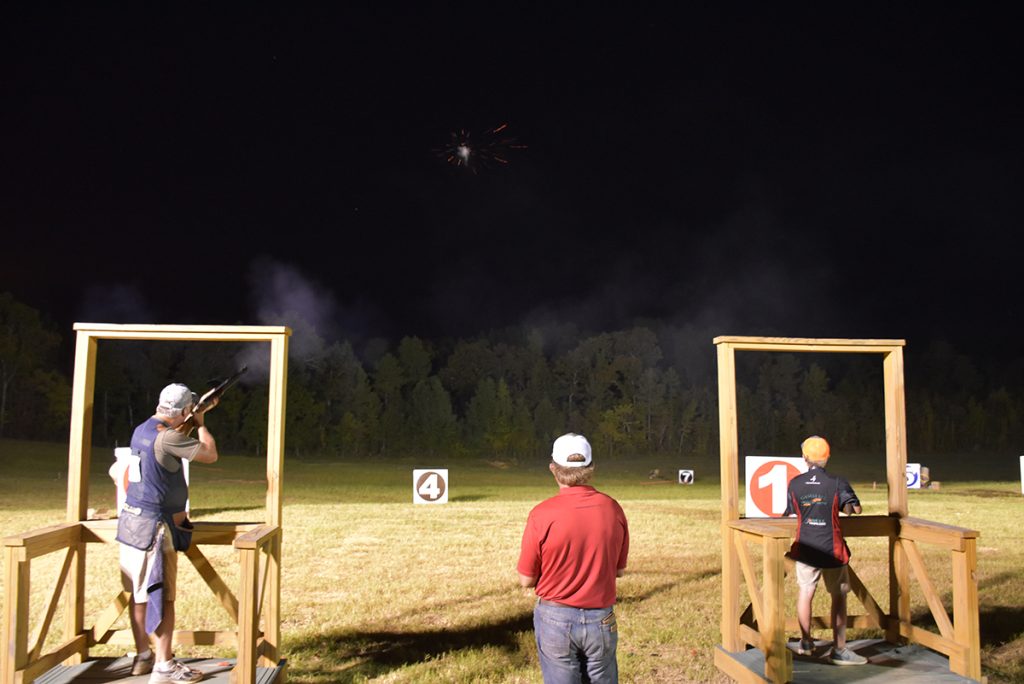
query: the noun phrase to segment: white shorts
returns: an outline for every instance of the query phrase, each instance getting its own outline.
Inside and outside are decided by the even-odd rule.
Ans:
[[[177,555],[166,523],[162,523],[159,527],[152,547],[147,550],[140,550],[124,544],[120,544],[120,564],[122,583],[124,590],[132,593],[136,604],[148,603],[147,581],[156,551],[156,544],[162,544],[163,566],[163,593],[164,601],[175,601],[175,594],[177,563]]]
[[[796,561],[797,585],[802,589],[813,590],[821,577],[824,577],[826,590],[832,595],[850,593],[850,584],[848,570],[846,565],[835,568],[820,568]]]

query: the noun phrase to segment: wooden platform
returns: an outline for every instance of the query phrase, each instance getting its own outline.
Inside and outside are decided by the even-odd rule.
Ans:
[[[812,656],[793,655],[793,684],[853,683],[860,684],[899,684],[904,683],[933,684],[977,684],[976,680],[969,679],[950,672],[948,658],[916,644],[897,646],[882,640],[860,640],[848,642],[848,646],[869,660],[868,664],[861,666],[839,666],[831,664],[827,658],[832,642],[819,640]],[[727,658],[758,676],[763,676],[765,662],[763,652],[757,648],[738,653],[730,653],[718,647],[715,660]],[[791,642],[790,648],[794,648],[797,642]]]
[[[35,684],[64,684],[75,682],[86,684],[118,683],[123,684],[148,684],[149,675],[131,676],[132,657],[125,656],[118,658],[102,658],[92,659],[75,666],[57,666],[35,680]],[[235,659],[221,659],[181,658],[182,662],[207,674],[202,682],[221,684],[228,684],[231,680],[231,670],[235,665]],[[287,662],[282,659],[276,668],[257,668],[255,684],[273,684],[284,681],[283,672]]]

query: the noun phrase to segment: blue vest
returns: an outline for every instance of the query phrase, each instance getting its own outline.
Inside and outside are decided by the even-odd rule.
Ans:
[[[157,427],[164,424],[159,419],[152,417],[136,428],[132,436],[131,449],[140,456],[141,482],[128,482],[125,503],[149,513],[164,514],[172,514],[184,511],[188,495],[188,488],[185,480],[183,466],[173,473],[165,468],[156,460],[154,444],[159,433]]]

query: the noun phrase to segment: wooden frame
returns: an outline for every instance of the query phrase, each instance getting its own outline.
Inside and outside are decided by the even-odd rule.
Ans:
[[[850,567],[853,590],[867,610],[865,615],[849,616],[850,627],[877,627],[885,630],[887,640],[896,643],[905,638],[948,655],[951,671],[975,679],[981,678],[976,565],[977,531],[909,518],[905,476],[907,457],[903,355],[904,340],[743,337],[717,337],[721,478],[722,579],[721,647],[715,652],[715,666],[737,681],[778,683],[792,680],[792,654],[786,646],[786,630],[797,630],[796,618],[785,619],[783,602],[786,552],[795,529],[794,519],[745,519],[739,515],[739,455],[735,352],[741,351],[845,353],[869,353],[882,355],[885,414],[885,434],[889,515],[841,519],[844,535],[886,537],[889,541],[889,609],[885,613]],[[953,569],[953,621],[949,619],[939,593],[928,576],[916,544],[934,544],[950,550]],[[910,597],[911,569],[919,584],[941,633],[937,634],[911,624]],[[761,677],[729,656],[749,645],[764,651],[766,669]],[[761,545],[763,560],[760,582],[748,553],[749,543]],[[742,611],[740,605],[741,580],[745,583],[752,604]],[[814,617],[816,626],[828,626],[827,619]]]
[[[238,654],[233,680],[248,683],[256,681],[257,662],[276,668],[280,657],[280,625],[282,485],[288,340],[291,329],[281,326],[118,325],[79,323],[73,327],[77,333],[69,446],[68,494],[65,523],[4,539],[6,589],[0,669],[0,684],[27,682],[63,661],[72,665],[88,657],[89,647],[102,643],[133,643],[130,630],[111,630],[111,626],[128,607],[128,593],[119,591],[90,628],[85,628],[84,595],[87,544],[114,543],[116,521],[87,520],[87,508],[97,344],[99,339],[232,342],[266,342],[270,344],[269,397],[266,478],[265,520],[254,523],[197,523],[192,546],[186,554],[238,627],[237,632],[175,631],[175,644],[224,644],[237,646]],[[58,581],[30,647],[28,638],[31,561],[39,556],[63,551],[65,558]],[[199,549],[202,544],[230,544],[239,552],[239,595],[238,599]],[[46,654],[41,651],[61,594],[65,601],[64,642]],[[263,617],[264,631],[258,628]]]

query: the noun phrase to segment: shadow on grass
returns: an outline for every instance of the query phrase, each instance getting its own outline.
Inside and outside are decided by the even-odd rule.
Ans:
[[[1020,638],[1024,631],[1024,607],[1018,606],[984,605],[979,608],[979,620],[980,642],[983,647],[998,647]],[[1007,596],[1017,596],[1024,585],[1024,580],[1019,573],[1005,572],[985,578],[979,582],[979,588],[993,590],[998,587]],[[934,617],[926,607],[912,612],[912,623],[937,631]],[[952,596],[948,591],[942,598],[944,606],[952,606]],[[947,614],[952,617],[947,608]]]
[[[288,647],[293,672],[307,681],[343,683],[383,675],[407,665],[428,661],[448,652],[489,647],[495,647],[514,653],[520,649],[521,641],[520,634],[533,629],[532,611],[499,622],[454,629],[443,628],[407,631],[347,631],[319,632],[300,637]],[[309,663],[310,670],[303,670],[302,663]]]
[[[691,582],[696,582],[713,577],[717,577],[721,572],[717,569],[709,569],[704,571],[689,573],[681,577],[676,581],[663,583],[647,588],[642,592],[626,594],[620,589],[617,601],[620,604],[633,604],[640,603],[659,596],[683,584]]]
[[[240,512],[253,511],[253,517],[244,521],[250,523],[261,519],[265,509],[261,507],[247,506],[236,506],[234,507],[221,507],[199,508],[191,509],[189,513],[190,517],[194,522],[201,519],[200,516],[207,516],[214,515],[226,512]]]
[[[485,495],[459,495],[457,496],[453,496],[449,498],[449,502],[471,502],[485,500],[493,497]]]

